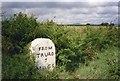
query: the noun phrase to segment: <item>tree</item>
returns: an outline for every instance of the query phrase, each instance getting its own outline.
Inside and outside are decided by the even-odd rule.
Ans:
[[[115,24],[114,23],[110,23],[110,26],[114,26]]]
[[[104,26],[108,26],[110,24],[106,22],[104,24],[104,22],[99,25]]]
[[[88,25],[92,25],[89,23],[85,24]]]

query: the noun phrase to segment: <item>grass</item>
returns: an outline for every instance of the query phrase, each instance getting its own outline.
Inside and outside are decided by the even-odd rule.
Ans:
[[[90,62],[88,66],[82,65],[81,64],[80,68],[76,71],[80,73],[80,77],[77,78],[84,79],[107,79],[110,78],[108,79],[112,78],[110,79],[116,78],[114,76],[110,77],[110,72],[109,72],[111,68],[112,65],[111,64],[114,60],[115,63],[113,64],[117,63],[118,66],[118,52],[120,52],[118,49],[119,48],[113,48],[115,47],[111,48],[102,53],[98,53],[97,56],[99,59],[97,59],[93,61]]]
[[[113,75],[109,72],[112,70],[113,70],[113,72],[117,70],[119,68],[113,68],[113,66],[116,67],[118,66],[115,66],[117,64],[118,65],[118,53],[120,53],[120,52],[117,47],[112,47],[108,49],[105,52],[101,52],[97,53],[97,58],[94,60],[89,62],[89,64],[87,66],[83,64],[80,64],[79,68],[74,72],[68,72],[64,70],[64,66],[62,67],[56,67],[56,68],[53,72],[49,72],[47,71],[41,74],[42,73],[38,72],[37,71],[33,64],[28,60],[29,58],[30,57],[23,55],[25,54],[17,55],[10,56],[6,55],[3,55],[2,72],[4,80],[5,79],[10,78],[8,79],[13,79],[14,76],[14,79],[109,79],[107,78],[112,79],[116,79],[120,78],[119,76]]]
[[[26,52],[22,54],[11,55],[7,54],[3,54],[2,58],[2,75],[3,79],[120,79],[120,72],[118,64],[118,55],[120,52],[118,48],[113,46],[114,47],[110,47],[104,51],[97,51],[96,54],[96,58],[94,60],[90,61],[86,64],[82,64],[82,62],[77,69],[73,72],[66,71],[64,66],[57,66],[52,72],[46,71],[43,73],[38,72],[34,65],[35,64],[28,59],[30,58],[26,53]],[[82,33],[84,32],[84,29],[88,28],[86,27],[76,27],[70,26],[72,27],[67,26],[69,27],[64,27],[65,30],[68,31],[65,35],[65,37],[69,37],[67,38],[72,41],[72,44],[70,43],[74,48],[76,44],[77,46],[77,42],[79,42],[79,40],[83,40],[86,36],[86,33]],[[101,31],[105,31],[99,36],[105,35],[103,34],[106,33],[106,30],[103,28],[101,28]],[[97,29],[96,27],[90,27],[95,30],[91,30],[94,31],[98,30]]]

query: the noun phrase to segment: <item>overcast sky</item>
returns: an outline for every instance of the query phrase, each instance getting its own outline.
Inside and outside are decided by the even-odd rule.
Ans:
[[[103,22],[107,22],[114,21],[112,22],[117,23],[118,17],[118,2],[30,2],[6,2],[2,3],[2,10],[4,14],[4,15],[9,16],[15,13],[23,12],[29,15],[31,15],[31,14],[35,16],[39,22],[46,21],[48,18],[49,20],[54,18],[54,21],[58,23],[67,24],[84,24],[89,23],[98,24]],[[56,18],[53,17],[56,16]]]

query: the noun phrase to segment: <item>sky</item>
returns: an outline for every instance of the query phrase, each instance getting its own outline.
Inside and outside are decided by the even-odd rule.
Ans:
[[[34,15],[32,16],[36,17],[38,22],[42,22],[47,20],[51,20],[52,19],[59,24],[84,24],[88,23],[93,24],[99,24],[103,22],[111,22],[111,21],[116,24],[118,23],[118,2],[106,2],[102,1],[98,2],[94,0],[90,1],[82,2],[3,2],[2,5],[2,11],[6,17],[8,17],[16,13],[22,12],[29,15]]]

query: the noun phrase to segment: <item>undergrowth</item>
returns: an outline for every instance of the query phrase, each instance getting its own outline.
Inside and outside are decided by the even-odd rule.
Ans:
[[[81,78],[90,79],[106,78],[115,79],[119,79],[120,77],[119,72],[120,70],[118,64],[118,60],[117,55],[119,54],[118,49],[119,42],[118,31],[119,33],[118,27],[114,26],[95,27],[93,26],[78,27],[69,27],[58,25],[52,20],[40,23],[38,23],[34,17],[30,16],[30,17],[25,14],[21,13],[19,13],[10,18],[6,19],[2,21],[2,50],[3,54],[2,67],[2,75],[3,79],[62,79],[66,79],[66,78],[70,79],[72,78],[77,79]],[[36,38],[48,38],[52,40],[55,44],[56,50],[56,67],[52,72],[46,71],[43,73],[39,72],[36,68],[34,63],[35,62],[30,60],[30,56],[28,50],[26,52],[26,47],[31,41],[35,39]]]

